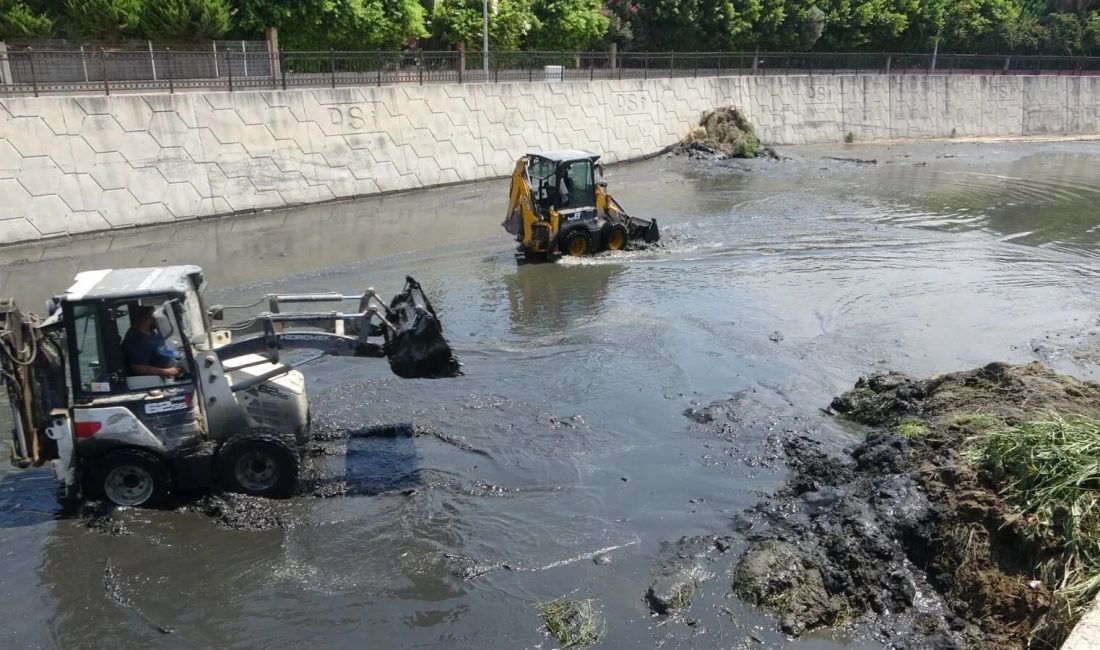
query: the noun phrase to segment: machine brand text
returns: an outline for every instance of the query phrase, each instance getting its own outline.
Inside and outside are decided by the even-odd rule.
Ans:
[[[169,400],[147,404],[144,408],[145,413],[151,415],[187,410],[189,408],[185,399],[181,397]]]

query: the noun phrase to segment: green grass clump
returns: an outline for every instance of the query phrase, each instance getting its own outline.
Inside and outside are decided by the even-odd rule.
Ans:
[[[919,440],[927,436],[929,429],[927,425],[924,421],[917,419],[905,419],[892,427],[891,431],[908,439]]]
[[[1057,600],[1061,600],[1066,620],[1075,621],[1100,590],[1100,420],[1088,417],[1073,417],[1068,419],[1053,414],[1013,427],[1000,427],[986,434],[978,444],[977,460],[1002,484],[1004,498],[1021,512],[1027,533],[1038,541],[1059,546],[1062,552],[1039,566],[1045,583],[1053,586]]]
[[[566,647],[581,647],[590,645],[598,641],[602,633],[602,625],[593,600],[560,599],[539,605],[539,609],[550,634]]]
[[[752,133],[746,133],[737,140],[734,146],[733,155],[739,158],[753,158],[757,157],[759,149],[759,142],[756,136]]]
[[[856,138],[854,132],[848,132],[844,139],[845,143],[851,144],[855,142]]]

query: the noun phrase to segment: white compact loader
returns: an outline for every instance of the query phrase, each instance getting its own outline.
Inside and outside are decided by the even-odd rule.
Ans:
[[[233,325],[212,325],[223,318],[223,308],[204,306],[205,283],[199,266],[93,270],[78,274],[71,289],[47,302],[49,315],[43,320],[22,313],[11,300],[0,300],[0,371],[13,410],[12,463],[23,468],[51,464],[58,484],[58,500],[67,508],[86,498],[103,499],[122,506],[158,506],[173,493],[215,488],[267,497],[287,497],[295,490],[303,444],[309,439],[310,413],[303,374],[279,358],[283,350],[310,349],[328,355],[386,358],[395,374],[402,377],[451,377],[460,374],[460,367],[444,337],[435,312],[418,283],[407,277],[404,290],[386,304],[371,288],[361,295],[320,294],[267,296],[270,310]],[[178,356],[178,374],[174,378],[134,375],[122,343],[133,315],[142,306],[153,306],[157,333]],[[282,304],[359,301],[356,311],[295,313],[279,311]]]

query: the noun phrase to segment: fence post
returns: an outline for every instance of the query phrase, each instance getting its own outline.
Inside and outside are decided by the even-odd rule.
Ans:
[[[423,52],[422,48],[418,48],[417,58],[418,60],[418,77],[419,85],[423,85],[424,79],[424,65]]]
[[[694,78],[698,78],[699,68],[699,58],[697,50],[694,54],[693,64],[694,70],[693,74]]]
[[[241,39],[240,44],[242,53],[243,63],[243,76],[246,80],[249,76],[248,65],[248,54],[245,41]]]
[[[0,41],[0,81],[9,91],[13,86],[13,80],[12,78],[7,46],[3,41]]]
[[[101,47],[101,59],[103,74],[105,95],[109,96],[110,94],[107,60],[105,49]]]
[[[336,86],[336,77],[335,60],[334,49],[330,47],[330,74],[331,86],[334,90]]]
[[[155,55],[151,41],[152,40],[147,40],[147,44],[150,57],[152,75],[153,81],[157,81],[157,75],[155,59]]]
[[[644,55],[644,64],[643,79],[648,81],[648,65],[649,55],[648,50]]]
[[[33,96],[38,97],[39,95],[37,81],[37,77],[34,63],[35,61],[35,53],[32,48],[28,47],[27,50],[28,50],[30,67],[32,82]]]
[[[269,58],[271,62],[271,68],[270,72],[272,77],[273,87],[277,87],[280,75],[281,60],[281,52],[278,42],[278,28],[268,27],[264,29],[265,41],[268,48]]]
[[[809,68],[810,76],[813,77],[814,73],[814,67],[815,57],[813,52],[809,52],[809,60],[810,64]]]
[[[228,48],[225,52],[228,83],[229,92],[234,92],[233,78],[233,74],[231,60],[231,52]]]
[[[282,84],[282,88],[285,92],[287,89],[287,68],[286,63],[283,59],[284,54],[280,48],[279,53],[279,66]]]
[[[675,52],[670,53],[669,66],[669,79],[673,78],[675,67]]]
[[[217,48],[216,41],[212,41],[212,46],[213,58],[214,66],[215,78],[220,78],[220,71],[218,66],[217,53]]]
[[[376,84],[379,88],[382,84],[382,71],[384,60],[379,50],[376,56],[377,76],[377,82]]]
[[[887,55],[886,60],[885,72],[888,76],[891,72],[892,66],[892,55]]]
[[[80,47],[81,60],[85,83],[89,83],[90,79],[88,74],[86,57],[85,50],[83,44]]]
[[[174,94],[174,72],[173,55],[170,47],[166,47],[166,53],[168,69],[168,77],[170,94]]]
[[[458,81],[461,85],[464,81],[465,55],[465,52],[464,47],[459,49],[458,54]]]

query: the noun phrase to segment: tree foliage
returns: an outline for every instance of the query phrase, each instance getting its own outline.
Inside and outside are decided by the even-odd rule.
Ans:
[[[432,23],[432,34],[446,45],[466,44],[480,47],[483,29],[482,0],[440,0],[436,5]],[[490,49],[499,51],[518,50],[538,23],[533,12],[530,0],[493,0],[489,5],[489,33]]]
[[[135,35],[139,26],[144,4],[143,0],[65,0],[65,11],[68,33],[93,40],[116,42],[126,37]]]
[[[36,11],[26,3],[18,0],[0,0],[0,39],[22,39],[45,38],[52,34],[54,27],[54,21],[48,14]]]
[[[412,39],[428,36],[424,22],[425,10],[418,0],[232,0],[239,30],[259,34],[265,27],[274,27],[279,29],[281,43],[289,49],[308,50],[343,49],[351,50],[400,49]]]
[[[601,0],[534,0],[533,10],[537,23],[530,37],[529,46],[533,49],[567,51],[577,51],[591,48],[604,38],[610,25],[610,19],[602,10]]]
[[[964,53],[1100,55],[1100,0],[489,0],[490,49],[603,50],[613,43],[623,50],[656,51],[890,51]],[[161,41],[206,40],[230,33],[235,38],[257,38],[267,26],[279,29],[282,46],[295,50],[394,50],[432,34],[432,47],[450,47],[461,43],[479,49],[482,37],[482,0],[0,0],[0,38],[29,39],[61,35],[75,40],[116,41],[130,37]]]
[[[223,36],[230,29],[230,10],[227,0],[148,0],[142,13],[140,25],[142,35],[150,39],[173,42],[209,40]]]

